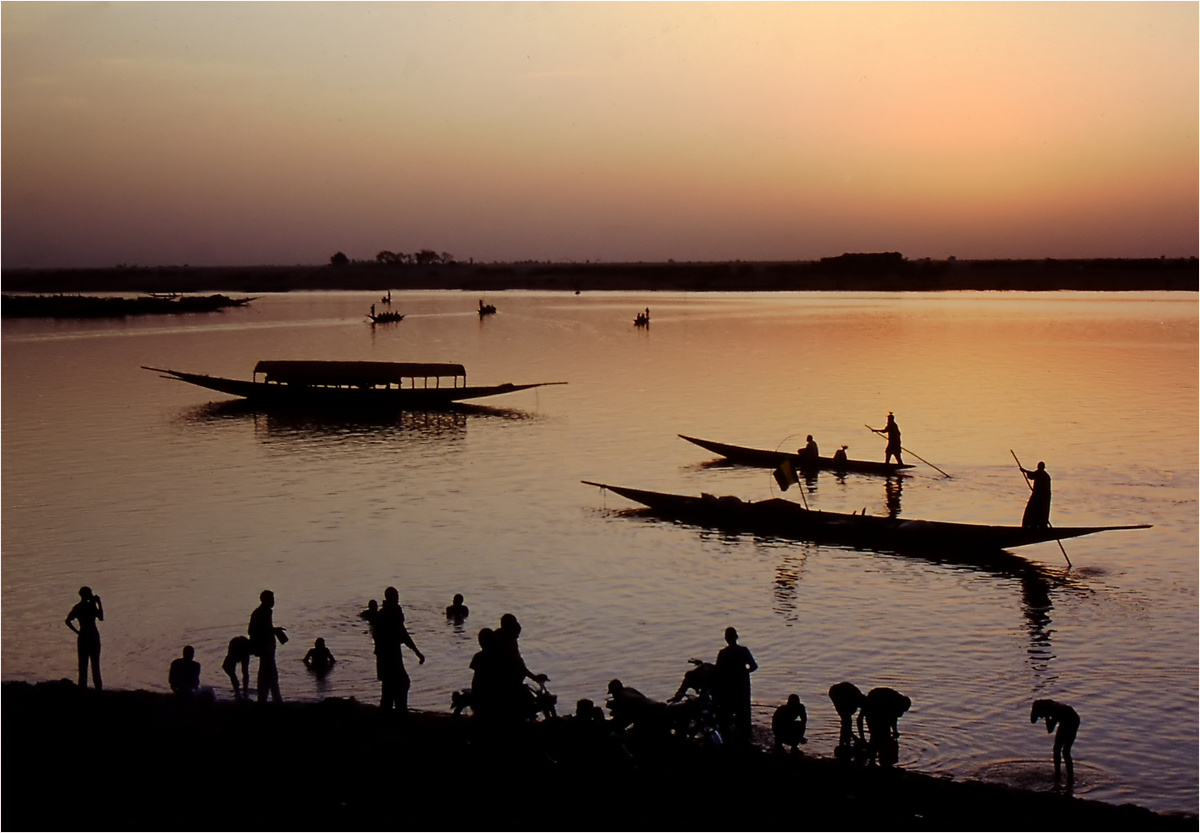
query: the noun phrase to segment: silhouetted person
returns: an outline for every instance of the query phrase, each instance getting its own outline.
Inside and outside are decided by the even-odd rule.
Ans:
[[[1044,717],[1048,734],[1058,726],[1053,751],[1056,780],[1061,776],[1061,764],[1065,759],[1068,783],[1073,781],[1073,764],[1071,749],[1081,721],[1077,713],[1071,706],[1049,699],[1034,700],[1030,716],[1030,722],[1035,723]]]
[[[90,587],[84,586],[79,589],[80,601],[74,605],[65,620],[65,624],[77,635],[79,686],[86,689],[88,666],[90,662],[93,685],[98,690],[102,690],[102,681],[99,663],[100,659],[101,641],[96,621],[103,621],[104,615],[100,597],[92,593]],[[78,622],[78,627],[73,623]]]
[[[847,464],[848,458],[847,452],[848,446],[844,445],[835,451],[832,459],[835,465],[843,466]]]
[[[805,736],[807,721],[807,715],[805,707],[800,701],[798,695],[792,693],[784,704],[777,708],[772,717],[772,727],[774,738],[774,747],[776,751],[782,751],[786,746],[790,746],[793,752],[797,751],[798,745],[807,743]]]
[[[904,464],[901,455],[902,450],[901,445],[901,433],[899,428],[894,419],[893,413],[889,412],[886,425],[883,429],[875,429],[871,428],[871,430],[877,433],[886,434],[888,440],[885,452],[885,464],[889,462],[894,455],[897,464]]]
[[[690,671],[686,672],[678,689],[668,700],[671,704],[681,701],[689,689],[694,690],[701,697],[712,697],[719,683],[719,673],[716,665],[693,658],[689,660],[694,666]]]
[[[171,662],[169,669],[168,681],[171,689],[176,694],[189,696],[198,692],[200,685],[200,663],[194,660],[194,647],[189,645],[183,648],[182,655]]]
[[[608,685],[607,690],[610,699],[606,703],[615,727],[622,730],[633,724],[644,729],[666,720],[666,704],[652,700],[636,689],[625,685],[618,679],[612,679]]]
[[[758,667],[750,651],[743,646],[737,644],[738,634],[735,628],[727,627],[724,634],[727,645],[718,653],[716,664],[718,675],[717,702],[718,713],[724,726],[736,726],[749,740],[751,724],[751,688],[750,675]]]
[[[883,687],[871,689],[864,700],[859,717],[860,736],[862,732],[862,722],[865,718],[870,737],[868,743],[868,760],[877,760],[882,767],[890,767],[898,761],[898,745],[897,740],[899,736],[897,721],[911,706],[911,699],[893,689]]]
[[[1051,477],[1045,469],[1045,463],[1040,461],[1034,471],[1021,469],[1029,478],[1032,490],[1023,515],[1022,527],[1045,528],[1050,526],[1049,517],[1051,501]]]
[[[819,448],[812,435],[807,435],[806,441],[806,445],[798,451],[801,467],[807,469],[815,468],[818,464],[819,452]]]
[[[524,683],[525,678],[529,678],[540,684],[544,684],[548,678],[545,674],[535,674],[528,669],[520,653],[518,641],[522,629],[516,617],[509,612],[501,616],[500,627],[494,633],[495,644],[499,655],[498,696],[501,713],[510,718],[521,719],[532,710],[532,695]]]
[[[260,593],[260,605],[252,612],[249,622],[248,631],[252,652],[259,657],[257,687],[257,702],[266,702],[269,694],[274,703],[282,702],[279,686],[278,671],[275,658],[276,643],[283,644],[288,640],[284,628],[273,626],[273,608],[275,600],[272,590],[265,590]]]
[[[380,709],[395,709],[402,716],[407,714],[408,706],[407,700],[411,682],[403,663],[402,647],[406,645],[416,654],[420,665],[424,663],[425,657],[416,646],[405,627],[403,611],[399,603],[398,590],[394,587],[385,588],[384,599],[374,620],[373,633],[378,678],[381,683]]]
[[[222,668],[230,678],[236,698],[248,698],[248,673],[249,661],[252,654],[252,646],[250,640],[247,636],[235,636],[230,642],[227,650],[227,654],[222,664]],[[235,672],[240,664],[241,671],[241,688],[239,689],[238,679]]]
[[[477,639],[481,650],[473,655],[469,666],[473,672],[470,704],[475,715],[485,721],[495,717],[499,708],[502,688],[503,660],[500,654],[493,629],[484,627],[479,632]]]
[[[454,594],[452,604],[445,609],[446,618],[459,623],[469,615],[469,609],[464,603],[464,598],[462,594]]]
[[[327,647],[324,638],[317,638],[314,643],[314,647],[307,652],[302,661],[312,671],[318,676],[322,677],[329,672],[336,661],[331,652]]]
[[[838,745],[835,750],[835,757],[839,759],[854,758],[861,746],[865,745],[865,740],[862,736],[862,722],[859,720],[859,736],[856,740],[853,729],[853,720],[855,713],[865,704],[866,696],[853,684],[843,681],[830,687],[828,694],[840,718],[840,727]]]

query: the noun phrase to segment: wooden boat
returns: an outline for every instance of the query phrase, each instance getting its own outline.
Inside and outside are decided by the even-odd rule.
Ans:
[[[649,508],[654,514],[702,526],[874,550],[905,552],[993,553],[1017,547],[1083,536],[1105,531],[1149,528],[1149,525],[1036,528],[903,519],[810,510],[798,504],[779,498],[753,502],[730,496],[717,497],[703,494],[698,497],[634,489],[589,481],[584,482],[610,491]]]
[[[814,461],[796,453],[764,450],[719,443],[679,434],[681,438],[728,459],[731,463],[766,468],[776,468],[786,461],[790,461],[797,472],[811,473],[818,471],[829,471],[839,473],[852,473],[889,476],[900,475],[902,471],[914,467],[908,464],[886,463],[872,461],[819,457]]]
[[[484,304],[483,300],[479,299],[478,313],[481,318],[490,315],[495,314],[497,310],[495,306],[491,304]]]
[[[194,385],[247,399],[258,405],[294,408],[325,408],[343,411],[379,410],[425,410],[439,408],[458,402],[566,382],[467,386],[465,368],[460,364],[339,361],[259,361],[255,367],[252,380],[237,380],[146,366],[142,367]]]
[[[367,317],[375,324],[396,323],[402,321],[405,315],[397,312],[387,311],[378,313],[369,313]]]

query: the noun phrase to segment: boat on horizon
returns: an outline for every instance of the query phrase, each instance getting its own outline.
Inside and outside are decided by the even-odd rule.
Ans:
[[[790,462],[797,473],[812,473],[823,471],[890,476],[903,476],[902,471],[913,468],[910,464],[889,463],[833,457],[808,458],[798,453],[751,448],[715,442],[685,435],[679,433],[679,437],[725,458],[732,464],[764,468],[777,468],[785,462]]]
[[[585,484],[600,487],[646,507],[652,514],[699,526],[871,550],[904,553],[947,553],[957,560],[993,558],[1010,549],[1109,531],[1151,528],[1148,524],[1082,527],[1032,527],[992,525],[896,518],[811,510],[788,500],[776,498],[755,502],[732,496],[690,496],[629,488],[585,480]]]
[[[147,366],[142,367],[170,378],[245,399],[257,405],[270,407],[323,409],[340,411],[427,410],[445,407],[453,403],[551,385],[567,384],[562,382],[468,386],[466,380],[466,370],[461,364],[354,361],[258,361],[251,380],[238,380]]]

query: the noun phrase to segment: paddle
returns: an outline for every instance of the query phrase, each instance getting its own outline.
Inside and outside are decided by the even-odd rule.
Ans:
[[[919,460],[937,471],[948,479],[954,479],[947,473],[936,466],[905,447],[901,446],[901,450],[905,453]],[[885,430],[876,429],[864,424],[864,426],[874,433],[880,434],[884,434]]]
[[[1010,448],[1010,453],[1021,471],[1027,485],[1032,493],[1033,487],[1026,472],[1014,452]],[[1068,568],[1072,567],[1069,557],[1066,552],[1061,540],[1057,539],[1056,540],[1068,564]],[[1051,528],[1053,527],[1047,519],[1047,526]]]

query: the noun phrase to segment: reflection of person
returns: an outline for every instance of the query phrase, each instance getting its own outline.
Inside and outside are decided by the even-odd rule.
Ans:
[[[385,589],[383,602],[373,621],[372,633],[375,645],[377,676],[381,683],[381,694],[380,709],[396,709],[400,715],[406,715],[408,710],[407,699],[411,682],[403,663],[402,647],[406,645],[417,655],[419,664],[425,663],[425,657],[416,646],[406,629],[403,611],[399,603],[398,589],[390,586]]]
[[[65,623],[77,636],[79,686],[85,688],[87,684],[87,670],[90,663],[93,684],[97,690],[103,689],[99,664],[101,644],[97,621],[103,621],[104,615],[100,597],[92,593],[90,587],[84,586],[79,589],[80,601],[74,605],[66,618]],[[79,623],[77,628],[74,622]]]
[[[248,698],[248,674],[249,660],[252,653],[251,641],[245,636],[236,636],[230,641],[222,667],[229,677],[233,686],[235,698]],[[239,686],[236,671],[239,664],[241,669],[241,689]]]
[[[782,751],[785,746],[790,746],[793,752],[797,751],[798,745],[807,743],[805,736],[807,721],[806,709],[800,701],[798,695],[793,693],[788,698],[786,702],[777,708],[772,717],[772,727],[774,738],[774,747],[776,751]]]
[[[452,604],[445,609],[446,618],[459,622],[464,619],[469,615],[469,609],[464,603],[464,598],[462,594],[454,594]]]
[[[737,644],[738,634],[735,628],[727,627],[724,634],[727,646],[719,652],[716,661],[718,676],[718,687],[717,707],[723,723],[736,726],[749,738],[751,723],[751,687],[750,676],[758,667],[750,651],[743,646]]]
[[[1031,471],[1022,468],[1022,472],[1028,476],[1032,490],[1023,515],[1022,527],[1045,528],[1050,526],[1049,517],[1051,501],[1051,478],[1045,468],[1045,462],[1039,462],[1035,470]]]
[[[302,661],[309,669],[319,676],[324,676],[332,667],[336,661],[330,650],[326,646],[325,640],[317,637],[313,647],[307,652]]]
[[[877,429],[871,428],[871,430],[877,433],[886,434],[888,441],[885,451],[885,465],[894,456],[897,464],[903,464],[901,453],[901,433],[895,421],[893,413],[889,412],[886,425],[883,429]]]
[[[272,590],[263,590],[260,595],[260,605],[252,612],[249,622],[248,631],[253,653],[259,657],[257,702],[266,702],[268,694],[274,702],[282,702],[279,686],[278,673],[275,656],[277,639],[280,645],[286,643],[287,637],[284,628],[273,626],[273,608],[275,600]]]
[[[179,695],[194,695],[200,687],[200,663],[194,660],[194,647],[189,645],[183,648],[182,655],[171,662],[169,669],[168,681],[172,691]]]
[[[1040,719],[1045,718],[1047,733],[1053,731],[1058,726],[1053,751],[1056,779],[1061,776],[1061,764],[1065,758],[1068,782],[1073,780],[1073,764],[1071,749],[1081,721],[1077,713],[1071,706],[1049,699],[1034,700],[1031,711],[1030,722],[1035,723]]]

